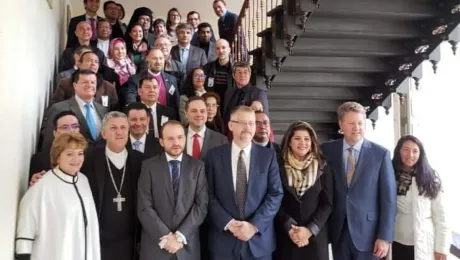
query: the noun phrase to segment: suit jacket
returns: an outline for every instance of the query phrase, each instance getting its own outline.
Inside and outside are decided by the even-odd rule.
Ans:
[[[228,143],[228,138],[220,133],[217,132],[210,129],[206,128],[202,147],[199,160],[205,161],[209,150],[214,149],[212,148],[218,147],[224,145]],[[188,132],[188,128],[186,128],[185,132],[186,136]]]
[[[171,66],[170,70],[167,70],[165,67],[165,73],[169,74],[175,77],[177,82],[179,93],[183,93],[183,87],[185,82],[186,72],[185,66],[179,61],[171,59]]]
[[[29,182],[34,174],[43,171],[47,171],[51,169],[50,152],[49,150],[45,150],[47,151],[42,151],[34,154],[31,159],[30,163],[29,174]]]
[[[158,155],[164,152],[162,147],[159,142],[157,138],[156,138],[151,135],[147,134],[144,146],[144,152],[143,154],[145,159]],[[128,143],[127,143],[126,147],[128,151],[132,151],[133,149],[132,144],[130,139],[128,139]]]
[[[177,120],[178,118],[176,111],[172,108],[168,106],[162,105],[157,103],[156,112],[156,117],[157,115],[156,121],[158,128],[159,132],[161,129],[161,125],[162,127],[161,120],[162,122],[162,117],[167,117],[169,122],[169,120]]]
[[[135,102],[140,101],[138,95],[139,82],[143,75],[149,72],[145,71],[131,76],[121,89],[124,99],[124,104],[128,105]],[[174,76],[168,74],[163,72],[161,72],[165,85],[167,93],[167,105],[175,110],[176,118],[178,114],[179,100],[179,94],[177,82]]]
[[[215,43],[211,41],[209,44],[209,47],[207,53],[205,53],[207,58],[207,63],[212,62],[217,60],[217,57],[215,48]],[[204,63],[203,67],[205,65]]]
[[[97,91],[96,89],[95,100],[96,102],[107,108],[111,111],[118,110],[119,108],[118,96],[115,88],[113,84],[112,84],[107,81],[103,80],[101,76],[98,76]],[[59,83],[57,88],[54,93],[50,103],[50,105],[69,99],[75,95],[75,90],[73,86],[72,79],[70,78],[63,78]],[[102,99],[107,99],[106,101]]]
[[[235,32],[234,30],[238,20],[238,15],[232,12],[228,11],[227,12],[223,18],[222,17],[218,19],[218,23],[219,37],[225,39],[230,43],[230,47],[233,42],[234,42]]]
[[[74,53],[75,49],[80,45],[77,41],[77,46],[71,47],[66,48],[61,55],[59,62],[58,71],[59,73],[73,68],[75,66]],[[97,55],[99,60],[99,64],[104,64],[105,62],[105,55],[102,51],[97,48],[97,42],[91,42],[91,46],[90,46],[93,52]]]
[[[333,179],[335,188],[334,193],[334,205],[329,224],[330,224],[329,230],[331,242],[335,246],[339,241],[343,226],[348,225],[350,235],[356,248],[361,251],[372,251],[376,239],[382,239],[392,243],[396,211],[396,188],[395,177],[390,156],[390,152],[385,148],[366,139],[363,142],[355,172],[349,188],[347,184],[345,168],[343,164],[343,139],[337,140],[325,143],[321,147],[323,152],[326,156],[328,165],[333,169],[334,175]]]
[[[199,227],[204,220],[208,210],[208,194],[204,163],[194,159],[184,153],[180,167],[179,188],[176,206],[174,202],[174,194],[169,166],[165,154],[164,154],[145,160],[142,165],[141,176],[139,180],[138,197],[138,216],[143,228],[142,229],[140,260],[154,259],[163,260],[168,260],[173,259],[171,254],[159,248],[158,244],[161,237],[170,233],[178,231],[185,236],[187,243],[184,247],[175,254],[176,260],[200,260],[200,252]]]
[[[236,202],[236,197],[233,182],[231,155],[232,143],[211,149],[207,154],[206,167],[206,171],[208,179],[209,195],[209,218],[211,226],[209,233],[209,247],[212,253],[218,257],[233,258],[235,253],[239,256],[243,242],[239,240],[229,231],[223,231],[231,219],[248,221],[257,228],[258,232],[248,241],[249,248],[253,256],[257,258],[265,256],[271,255],[275,248],[274,218],[280,207],[283,196],[283,190],[278,165],[275,154],[272,150],[256,145],[252,145],[250,158],[250,166],[244,219],[240,219],[238,208]]]
[[[268,100],[266,92],[256,87],[249,84],[243,88],[246,88],[245,93],[243,99],[238,105],[248,105],[249,102],[257,99],[263,102],[264,111],[269,117],[269,111]],[[224,124],[227,125],[230,118],[230,114],[233,108],[230,103],[231,100],[237,89],[235,85],[230,86],[232,87],[226,89],[223,105],[223,114]]]
[[[74,97],[54,104],[48,108],[44,116],[41,129],[43,136],[43,141],[42,150],[45,151],[50,148],[54,137],[53,134],[54,129],[53,122],[55,116],[59,113],[65,111],[72,111],[76,114],[79,121],[80,127],[80,132],[85,138],[89,146],[93,146],[102,139],[100,137],[95,141],[91,136],[90,131],[85,118],[74,96]],[[104,107],[96,102],[93,102],[95,108],[97,113],[100,117],[101,122],[107,112],[108,114],[108,108]]]
[[[71,18],[71,19],[68,26],[67,35],[67,41],[66,48],[70,48],[78,46],[78,39],[75,34],[75,31],[78,24],[79,23],[83,21],[86,21],[86,15],[84,14],[79,16],[78,16]],[[98,16],[97,15],[97,19],[103,19],[102,17]]]
[[[192,45],[190,45],[189,52],[189,58],[188,56],[187,64],[184,64],[186,68],[186,73],[187,75],[191,72],[196,68],[199,68],[203,66],[207,63],[207,60],[205,52],[201,49]],[[180,47],[181,46],[177,45],[171,48],[171,58],[180,62],[181,62]]]

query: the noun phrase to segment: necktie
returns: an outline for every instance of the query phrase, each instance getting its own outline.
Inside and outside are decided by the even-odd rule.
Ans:
[[[200,147],[199,136],[198,134],[194,134],[193,137],[193,144],[192,157],[196,159],[199,159],[201,151]]]
[[[156,120],[156,116],[153,115],[153,111],[152,108],[148,108],[149,114],[149,119],[150,117],[149,124],[149,133],[153,135],[155,138],[159,138],[158,133],[156,129],[157,127]]]
[[[174,197],[174,201],[176,204],[178,194],[179,182],[179,175],[180,177],[179,169],[180,161],[176,160],[172,160],[169,162],[171,165],[171,176],[173,189]]]
[[[141,147],[142,143],[140,140],[136,140],[133,144],[134,151],[135,150],[141,152],[140,145]]]
[[[87,103],[83,106],[86,108],[86,121],[90,131],[93,140],[96,140],[98,136],[96,124],[92,114],[92,107],[91,103]]]
[[[95,18],[89,18],[91,27],[92,29],[92,35],[91,40],[96,40],[97,38],[97,34],[96,27]]]
[[[348,150],[347,165],[347,183],[349,186],[351,182],[356,168],[356,161],[353,154],[353,148],[351,147],[346,150]]]
[[[187,62],[185,54],[185,50],[186,50],[185,48],[181,48],[181,59],[182,65],[183,63],[185,67],[186,66],[186,62]]]
[[[247,177],[246,164],[244,158],[244,150],[241,150],[239,156],[237,165],[236,188],[236,193],[237,205],[240,215],[241,219],[244,219],[244,211],[245,203],[247,192]]]

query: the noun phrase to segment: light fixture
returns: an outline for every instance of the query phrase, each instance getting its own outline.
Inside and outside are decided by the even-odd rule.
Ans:
[[[408,70],[412,67],[412,63],[403,63],[405,64],[401,64],[398,68],[399,71],[404,71]]]
[[[438,35],[444,33],[448,26],[449,25],[442,25],[437,27],[432,31],[432,35]]]
[[[416,48],[415,50],[415,54],[418,54],[427,52],[427,50],[428,50],[430,46],[428,44],[426,45],[422,45]]]

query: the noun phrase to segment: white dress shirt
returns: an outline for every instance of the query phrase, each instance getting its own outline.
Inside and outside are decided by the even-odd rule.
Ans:
[[[108,55],[110,40],[102,40],[98,38],[97,41],[97,48],[102,51],[105,55],[105,57],[109,57]]]
[[[405,196],[397,196],[397,213],[396,217],[394,237],[394,241],[404,245],[410,246],[414,246],[414,227],[413,222],[414,224],[413,207],[413,196],[410,189]],[[415,182],[415,177],[413,177],[412,181]]]
[[[125,166],[128,153],[126,149],[119,153],[116,153],[112,151],[106,145],[105,153],[106,151],[106,155],[109,159],[114,165],[117,169],[121,169]]]
[[[246,170],[247,178],[247,182],[249,179],[250,159],[252,144],[250,143],[249,145],[242,149],[237,145],[233,142],[232,141],[231,154],[232,169],[233,185],[236,192],[237,171],[237,168],[239,156],[241,150],[244,150],[244,155],[243,157],[245,161]]]
[[[137,139],[131,135],[130,136],[130,140],[133,150],[135,150],[134,147],[135,147],[134,142],[139,141],[140,141],[139,150],[137,151],[144,153],[145,149],[146,139],[146,134],[145,134],[139,139]]]
[[[96,110],[95,106],[94,105],[94,100],[93,100],[90,102],[93,109],[91,111],[92,116],[94,120],[97,130],[98,135],[100,134],[102,126],[102,121],[99,115]],[[86,102],[84,101],[76,95],[75,94],[75,98],[84,117],[86,118],[87,109],[85,107]]]
[[[198,138],[200,146],[200,152],[202,149],[204,140],[206,129],[206,128],[204,125],[202,128],[199,132],[196,132],[192,130],[190,126],[189,126],[187,134],[186,151],[188,155],[192,156],[193,154],[193,147],[194,135],[197,134],[200,136]]]
[[[154,132],[154,136],[155,138],[159,138],[159,131],[157,121],[158,120],[156,112],[157,103],[156,102],[151,106],[145,105],[149,108],[151,108],[151,112],[153,121]],[[148,130],[149,132],[149,129]]]

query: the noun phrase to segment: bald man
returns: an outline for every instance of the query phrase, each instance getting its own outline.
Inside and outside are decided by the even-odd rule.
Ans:
[[[58,72],[61,72],[73,68],[75,63],[73,54],[75,50],[78,46],[89,46],[92,50],[92,51],[96,53],[99,59],[99,64],[104,64],[105,60],[105,56],[103,52],[97,48],[97,41],[91,41],[93,34],[93,30],[90,24],[85,21],[81,21],[76,25],[75,34],[77,38],[77,42],[72,46],[65,49],[61,56],[59,63]]]
[[[205,87],[215,92],[219,95],[221,99],[221,103],[223,103],[225,92],[227,88],[232,86],[233,83],[232,72],[233,61],[230,58],[231,49],[228,41],[224,39],[219,39],[215,45],[215,51],[217,58],[215,61],[207,63],[203,68],[205,75],[207,76],[205,82]]]

